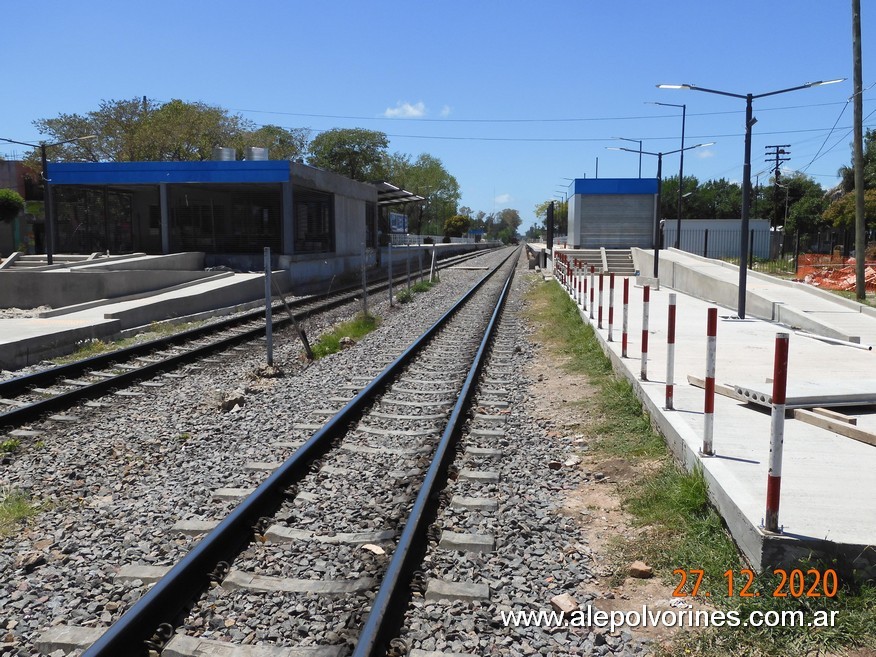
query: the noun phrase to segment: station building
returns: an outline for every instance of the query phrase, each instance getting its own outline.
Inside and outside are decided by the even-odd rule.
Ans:
[[[652,248],[655,243],[657,226],[655,222],[658,198],[658,179],[640,179],[597,178],[593,179],[575,179],[569,184],[568,199],[568,243],[571,248],[589,249],[603,247],[607,249]]]
[[[386,183],[363,183],[294,161],[254,159],[166,162],[54,163],[48,165],[54,204],[54,252],[87,254],[96,252],[164,254],[197,251],[205,253],[205,267],[224,265],[241,270],[262,270],[264,246],[271,247],[273,268],[288,270],[296,282],[324,280],[359,268],[364,257],[367,267],[378,263],[378,214],[381,207],[423,199]]]

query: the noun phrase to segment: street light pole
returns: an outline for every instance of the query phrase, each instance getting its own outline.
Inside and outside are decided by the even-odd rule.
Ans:
[[[46,240],[46,249],[47,261],[48,265],[53,265],[54,243],[54,226],[53,203],[50,186],[51,182],[47,170],[47,148],[89,139],[95,139],[97,135],[89,135],[48,144],[44,141],[34,144],[0,137],[0,141],[17,144],[40,149],[41,164],[42,170],[41,174],[43,182],[45,210]]]
[[[654,278],[658,278],[659,266],[659,260],[660,236],[662,232],[660,226],[662,212],[661,203],[662,177],[662,156],[669,155],[701,147],[711,146],[715,142],[709,142],[694,145],[681,149],[676,149],[672,151],[664,152],[635,151],[631,149],[622,147],[605,147],[609,150],[619,150],[634,153],[639,153],[658,157],[657,179],[658,185],[656,200],[657,205],[654,215],[653,241],[654,251]]]
[[[682,108],[681,150],[680,157],[678,195],[677,210],[677,218],[676,233],[674,243],[674,248],[679,249],[680,245],[681,222],[683,197],[683,171],[686,115],[686,104],[677,104],[658,102],[654,102],[655,105],[678,107]]]
[[[639,155],[638,172],[638,178],[641,178],[642,170],[642,156],[643,152],[642,148],[643,146],[643,141],[639,140],[621,137],[614,137],[614,139],[638,143],[639,147],[638,151]]]
[[[745,319],[748,248],[749,217],[751,197],[751,150],[752,128],[756,121],[753,117],[753,99],[771,96],[812,87],[842,82],[845,78],[812,82],[780,90],[758,94],[740,94],[701,87],[691,84],[658,84],[656,88],[693,90],[742,99],[746,100],[745,135],[741,221],[739,277],[739,289],[737,313],[739,319]]]

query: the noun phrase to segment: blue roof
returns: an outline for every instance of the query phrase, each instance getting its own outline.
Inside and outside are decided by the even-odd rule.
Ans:
[[[569,197],[576,194],[591,195],[609,195],[656,194],[658,189],[658,180],[654,178],[594,178],[592,179],[575,179],[569,186]]]
[[[90,185],[184,183],[280,183],[290,181],[290,162],[283,160],[246,161],[202,161],[156,162],[56,163],[48,163],[47,169],[52,185]]]

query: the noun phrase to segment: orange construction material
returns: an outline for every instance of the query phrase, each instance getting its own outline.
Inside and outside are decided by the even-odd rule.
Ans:
[[[805,254],[798,257],[797,279],[808,284],[826,289],[845,291],[856,290],[855,258],[843,259],[839,256],[812,254]],[[876,292],[876,262],[865,263],[865,289]]]

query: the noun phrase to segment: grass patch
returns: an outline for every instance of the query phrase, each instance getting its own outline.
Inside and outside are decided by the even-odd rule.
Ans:
[[[10,438],[0,442],[0,453],[12,453],[17,452],[20,448],[21,444],[19,438]]]
[[[837,655],[854,648],[876,648],[876,587],[846,577],[836,597],[773,597],[779,577],[768,572],[756,577],[750,590],[762,592],[760,597],[740,597],[738,593],[747,578],[740,572],[746,567],[721,518],[708,500],[707,487],[702,471],[688,472],[675,463],[626,379],[616,377],[590,326],[582,324],[577,308],[556,282],[535,285],[529,295],[529,320],[539,328],[539,337],[553,354],[566,359],[564,370],[585,375],[597,393],[583,402],[596,415],[592,425],[587,425],[592,455],[623,459],[643,474],[620,489],[624,509],[630,514],[637,529],[633,538],[618,537],[615,554],[616,584],[625,578],[624,566],[634,559],[643,559],[655,568],[656,575],[674,587],[680,580],[673,569],[701,569],[705,571],[700,592],[711,591],[711,597],[701,599],[723,611],[738,611],[741,620],[747,620],[749,612],[803,612],[803,627],[720,627],[681,633],[659,655],[744,655],[754,657],[782,654],[795,655]],[[837,612],[834,627],[807,627],[818,611]],[[734,571],[736,595],[729,598],[725,571]],[[800,564],[802,571],[817,567],[822,572],[832,564]],[[806,580],[808,587],[815,577]]]
[[[117,350],[129,347],[145,342],[190,330],[205,323],[201,321],[176,324],[165,322],[161,323],[155,322],[151,323],[148,330],[131,337],[105,342],[97,338],[85,339],[76,343],[76,349],[70,354],[52,359],[54,363],[60,365],[67,364]]]
[[[358,340],[377,328],[380,322],[378,317],[361,313],[353,319],[336,326],[331,332],[321,335],[312,348],[315,358],[321,358],[341,350],[341,340],[346,337]]]
[[[402,288],[396,295],[396,300],[400,303],[405,304],[411,302],[413,299],[413,295],[412,291],[406,288]]]
[[[8,536],[14,533],[23,521],[39,513],[39,507],[33,503],[26,494],[16,489],[6,488],[0,490],[0,536]]]
[[[413,301],[414,295],[420,293],[425,293],[432,289],[437,283],[425,280],[421,280],[406,288],[405,287],[401,287],[396,295],[396,300],[400,303],[404,304]]]
[[[422,280],[410,286],[411,291],[415,293],[421,293],[426,292],[432,289],[438,282],[434,282],[426,280]]]

